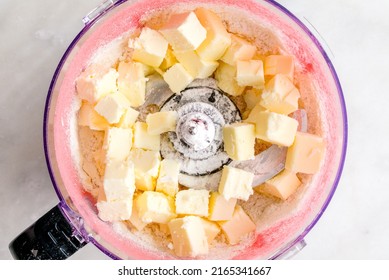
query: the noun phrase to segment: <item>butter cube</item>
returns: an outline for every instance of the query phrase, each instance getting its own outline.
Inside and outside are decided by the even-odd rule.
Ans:
[[[107,129],[105,133],[105,137],[103,147],[106,153],[106,160],[111,160],[124,161],[129,156],[132,145],[132,129],[127,129],[112,127]]]
[[[139,216],[138,209],[137,211],[136,203],[133,203],[131,216],[130,217],[128,220],[129,223],[139,231],[142,231],[147,225],[147,223],[143,222]],[[136,199],[137,198],[134,198],[134,202]]]
[[[136,122],[134,126],[134,138],[133,147],[135,148],[139,148],[148,150],[152,150],[159,151],[160,147],[160,135],[152,135],[147,132],[147,124],[144,122]]]
[[[127,220],[130,218],[132,211],[132,197],[131,199],[121,200],[109,202],[105,201],[101,201],[96,204],[96,206],[98,210],[98,217],[102,220],[108,222],[122,221]]]
[[[299,172],[309,174],[313,174],[317,172],[320,168],[324,156],[325,148],[325,142],[323,138],[309,133],[297,132],[295,140],[292,146],[288,148],[287,156],[286,159],[285,168],[291,170],[295,172]]]
[[[242,120],[244,123],[247,118],[248,118],[251,111],[252,110],[247,109],[249,110],[245,110],[242,114]]]
[[[157,177],[159,173],[159,169],[161,161],[161,158],[159,152],[155,151],[151,151],[140,149],[133,149],[131,152],[130,156],[130,160],[135,164],[135,169],[138,169],[154,177]]]
[[[204,40],[205,40],[207,32],[205,28],[201,24],[196,16],[195,12],[185,12],[187,13],[176,14],[172,15],[168,22],[160,29],[160,31],[175,51],[182,51],[193,50],[197,49]]]
[[[168,43],[165,39],[159,32],[154,30],[147,27],[144,27],[141,32],[140,36],[134,42],[133,47],[132,45],[131,39],[129,45],[134,48],[132,59],[153,67],[159,67],[163,61],[167,51],[168,47]]]
[[[207,190],[198,190],[191,189],[179,191],[176,195],[175,206],[176,204],[176,214],[195,215],[207,217],[208,215],[209,193]]]
[[[135,184],[137,189],[148,191],[153,191],[155,188],[161,160],[159,152],[155,151],[149,151],[141,149],[132,149],[129,159],[134,163],[135,167]]]
[[[180,163],[177,161],[170,159],[163,159],[161,162],[159,175],[157,180],[156,191],[159,191],[164,193],[172,197],[174,197],[178,191],[179,189],[178,182],[178,178],[180,171]]]
[[[254,151],[255,141],[255,125],[248,123],[234,123],[223,127],[223,133],[224,149],[230,158],[234,160],[246,160],[253,159],[255,150]]]
[[[271,179],[267,181],[263,184],[254,188],[254,190],[260,193],[268,194],[284,200],[288,199],[288,197],[294,193],[301,184],[301,183],[297,176],[295,172],[286,169]]]
[[[127,63],[125,62],[120,62],[118,68],[119,77],[118,78],[118,91],[122,94],[128,99],[130,106],[136,107],[141,106],[145,102],[146,82],[147,80],[144,75],[144,69],[142,63],[132,62]]]
[[[105,194],[104,190],[104,186],[100,185],[98,190],[96,200],[97,198],[97,202],[105,201],[107,200]]]
[[[238,85],[236,79],[236,71],[237,71],[236,67],[225,63],[221,62],[219,66],[215,72],[215,79],[216,79],[218,83],[218,87],[225,92],[233,96],[238,96],[242,94],[245,88]]]
[[[168,224],[171,234],[174,250],[177,256],[182,257],[195,257],[209,253],[208,252],[208,242],[207,238],[202,221],[200,217],[192,216],[187,216],[185,217],[171,220]]]
[[[139,112],[136,110],[130,107],[125,111],[125,112],[119,122],[116,126],[122,128],[132,128],[134,125],[139,115]]]
[[[241,169],[225,166],[223,168],[221,179],[219,184],[218,191],[227,201],[233,198],[241,199],[247,201],[249,196],[253,194],[252,184],[253,182],[254,174]]]
[[[95,130],[101,131],[106,129],[109,125],[109,124],[106,119],[98,114],[94,109],[92,105],[91,105],[87,102],[82,102],[81,108],[79,109],[78,114],[78,125],[83,126],[88,126],[90,129]]]
[[[178,117],[178,115],[176,111],[164,111],[162,112],[151,113],[146,116],[147,130],[148,134],[153,135],[159,135],[166,132],[171,131],[175,131]]]
[[[201,59],[195,51],[175,51],[174,54],[177,59],[181,64],[188,72],[192,77],[197,78],[207,78],[212,75],[219,65],[219,63],[214,61],[206,61]]]
[[[298,121],[294,119],[284,115],[266,111],[262,111],[254,116],[250,114],[249,118],[255,122],[256,126],[256,137],[263,140],[277,145],[290,147],[292,145],[295,137],[298,125]]]
[[[147,224],[152,222],[165,224],[176,217],[176,215],[174,212],[174,201],[170,198],[162,193],[158,192],[150,191],[145,191],[136,198],[135,201],[137,212],[139,217],[142,222]]]
[[[216,61],[220,59],[231,44],[231,35],[227,31],[221,19],[213,12],[204,8],[200,7],[195,10],[196,15],[203,27],[205,27],[207,31],[206,39],[202,43],[196,50],[196,51],[201,58],[206,61]]]
[[[300,98],[300,94],[297,88],[293,84],[287,76],[282,74],[277,74],[267,83],[262,95],[261,105],[271,111],[274,112],[287,115],[297,110],[298,108],[298,99]]]
[[[166,55],[162,63],[159,68],[163,71],[165,71],[178,62],[171,48],[169,47],[167,51]]]
[[[246,90],[244,94],[243,93],[243,97],[246,103],[246,108],[247,110],[251,110],[261,101],[262,97],[261,98],[262,92],[263,91],[255,88],[251,88],[251,89]]]
[[[205,233],[207,237],[208,244],[210,245],[216,237],[220,232],[221,230],[217,223],[213,222],[203,218],[201,218],[201,221],[203,225]]]
[[[170,232],[168,224],[158,224],[159,228],[160,231],[168,236],[170,235]]]
[[[252,60],[246,61],[238,60],[237,63],[237,75],[236,79],[239,86],[252,86],[260,89],[264,87],[265,82],[263,66],[263,62],[260,60]]]
[[[222,57],[221,60],[226,63],[230,65],[236,65],[237,61],[240,60],[248,60],[252,59],[256,52],[256,47],[248,42],[248,41],[242,38],[235,35],[231,35],[231,44],[226,51]]]
[[[221,194],[217,192],[212,192],[209,201],[209,214],[208,219],[211,221],[215,221],[230,220],[233,214],[237,200],[236,198],[231,198],[227,201]]]
[[[143,70],[143,74],[145,78],[146,77],[154,73],[155,73],[155,68],[151,66],[141,63],[140,63]]]
[[[128,199],[132,200],[133,194],[135,190],[135,181],[134,164],[129,161],[108,161],[105,169],[103,183],[104,191],[106,199],[108,202],[124,200]]]
[[[287,76],[292,80],[293,80],[294,72],[294,60],[293,56],[285,55],[270,55],[265,58],[264,73],[267,76],[272,76],[278,74],[283,74]]]
[[[98,114],[99,114],[105,118],[110,124],[115,124],[119,122],[122,116],[125,112],[130,106],[129,102],[128,101],[122,94],[118,93],[114,93],[108,95],[104,97],[98,102],[94,108]]]
[[[220,226],[222,231],[225,235],[227,239],[229,244],[233,245],[239,243],[244,236],[250,233],[255,231],[256,227],[255,224],[238,204],[235,208],[232,218],[228,221],[218,222]]]
[[[117,91],[117,82],[118,74],[116,70],[112,68],[107,69],[99,65],[91,65],[81,73],[79,77],[76,81],[76,87],[78,95],[81,99],[85,100],[93,104],[99,101],[103,97],[109,94]]]
[[[194,77],[190,75],[180,63],[176,63],[163,74],[163,78],[167,84],[168,84],[170,89],[175,93],[178,93],[185,89],[194,79]]]
[[[255,105],[255,106],[249,113],[246,119],[243,120],[243,122],[247,123],[251,123],[255,125],[257,123],[258,119],[259,113],[262,112],[266,111],[266,108],[262,107],[259,102],[259,104]]]

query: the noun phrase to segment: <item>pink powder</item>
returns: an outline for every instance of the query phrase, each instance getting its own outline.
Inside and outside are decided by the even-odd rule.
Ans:
[[[303,232],[316,216],[327,197],[331,189],[339,163],[343,134],[341,109],[339,103],[337,89],[330,72],[324,60],[303,31],[296,31],[296,24],[286,21],[283,14],[266,3],[259,3],[247,0],[236,1],[230,0],[217,0],[213,1],[201,0],[195,1],[185,0],[176,5],[182,8],[206,5],[225,7],[227,15],[233,9],[248,11],[251,16],[250,20],[263,22],[265,26],[272,26],[283,45],[282,51],[295,55],[297,62],[298,73],[296,83],[302,85],[307,82],[305,78],[307,74],[313,88],[302,94],[310,95],[314,89],[319,106],[308,97],[305,105],[312,114],[310,120],[314,119],[314,113],[320,123],[317,127],[311,124],[311,129],[321,132],[327,143],[327,149],[324,162],[320,172],[313,177],[301,201],[290,214],[279,217],[272,221],[266,221],[265,225],[258,233],[253,242],[245,244],[227,255],[213,256],[217,258],[251,259],[256,258],[268,258]],[[126,238],[114,231],[111,225],[103,222],[97,217],[93,199],[83,189],[77,168],[72,157],[72,147],[70,143],[70,118],[75,113],[70,111],[74,102],[76,79],[89,62],[93,54],[102,46],[127,32],[139,27],[142,16],[149,17],[153,10],[161,10],[177,3],[173,0],[152,0],[133,3],[125,3],[117,13],[108,13],[104,19],[96,24],[72,52],[59,79],[54,94],[58,94],[56,103],[50,105],[55,107],[55,112],[53,129],[54,137],[55,155],[62,180],[72,202],[90,230],[97,236],[102,239],[101,244],[110,244],[111,251],[119,256],[140,259],[166,259],[175,258],[171,254],[153,249],[152,246]]]

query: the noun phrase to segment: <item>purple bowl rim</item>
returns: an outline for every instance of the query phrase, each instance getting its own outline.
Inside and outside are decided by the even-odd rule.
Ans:
[[[262,0],[277,8],[282,12],[286,14],[291,19],[306,33],[316,46],[322,55],[325,60],[333,78],[336,85],[337,90],[341,108],[341,112],[343,117],[343,138],[342,149],[338,168],[332,188],[323,204],[323,205],[316,217],[313,220],[303,231],[296,239],[288,244],[282,249],[270,258],[274,260],[280,257],[287,252],[294,246],[303,240],[305,237],[316,224],[321,217],[328,206],[336,190],[340,180],[344,165],[346,156],[348,136],[348,123],[346,107],[345,101],[342,88],[338,77],[334,67],[330,59],[321,44],[318,40],[305,24],[286,8],[277,2],[273,0]]]
[[[68,57],[75,46],[90,28],[108,12],[113,9],[117,6],[129,0],[120,0],[115,3],[108,9],[86,24],[85,25],[72,41],[61,58],[59,63],[55,71],[52,79],[49,86],[48,93],[46,99],[44,112],[43,119],[43,142],[45,158],[46,164],[48,168],[48,172],[53,185],[55,191],[61,203],[65,204],[67,205],[65,200],[59,189],[57,182],[56,182],[52,164],[50,160],[50,154],[48,142],[48,123],[50,108],[51,100],[53,92],[55,86],[60,73]],[[94,238],[86,234],[86,232],[81,232],[81,233],[85,239],[93,244],[100,250],[105,254],[113,259],[121,259],[103,246]],[[72,221],[65,215],[65,216],[71,225]],[[67,208],[72,211],[69,207]]]
[[[292,241],[274,255],[269,258],[272,260],[277,259],[290,250],[294,246],[303,240],[305,237],[316,224],[321,217],[328,206],[336,190],[340,180],[344,165],[346,156],[348,136],[348,121],[345,101],[342,88],[338,76],[332,63],[326,52],[318,40],[305,24],[286,8],[274,0],[260,0],[266,2],[285,14],[299,26],[309,37],[313,42],[323,56],[328,66],[337,88],[343,119],[343,142],[339,165],[332,188],[317,216],[313,220],[296,239]],[[48,121],[50,106],[53,90],[56,84],[59,75],[69,55],[74,47],[90,28],[108,12],[129,0],[119,0],[108,9],[86,24],[71,42],[61,59],[55,71],[49,87],[46,99],[43,120],[43,142],[45,158],[48,169],[49,175],[56,193],[60,201],[66,204],[65,200],[60,191],[56,182],[52,165],[49,157],[48,136]],[[106,255],[113,259],[121,259],[103,246],[95,238],[88,236],[83,236],[90,242]]]

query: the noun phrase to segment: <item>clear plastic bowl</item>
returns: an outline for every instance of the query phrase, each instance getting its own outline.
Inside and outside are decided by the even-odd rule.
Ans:
[[[318,102],[317,115],[321,122],[321,132],[327,143],[327,147],[323,164],[321,170],[312,177],[309,188],[302,197],[298,207],[259,232],[251,245],[231,257],[235,259],[270,259],[283,258],[304,247],[304,237],[317,222],[330,202],[339,181],[345,157],[347,137],[347,121],[345,104],[340,84],[333,66],[318,40],[303,23],[285,8],[273,1],[225,0],[205,1],[176,1],[172,0],[130,1],[106,1],[84,19],[85,26],[72,42],[58,65],[51,83],[47,98],[44,123],[44,143],[47,162],[54,187],[60,200],[59,207],[72,227],[73,235],[83,242],[91,242],[107,255],[115,259],[170,259],[175,257],[170,254],[162,253],[157,249],[146,249],[135,242],[130,241],[114,231],[111,226],[98,218],[93,198],[87,195],[83,189],[74,158],[75,148],[74,137],[76,128],[74,117],[75,80],[87,64],[94,52],[101,46],[113,40],[125,32],[139,26],[139,19],[154,10],[167,8],[176,5],[180,7],[184,5],[193,6],[210,5],[228,7],[247,15],[250,20],[258,21],[276,33],[287,52],[295,56],[298,63],[302,79],[308,78],[309,83],[304,85],[313,88]]]

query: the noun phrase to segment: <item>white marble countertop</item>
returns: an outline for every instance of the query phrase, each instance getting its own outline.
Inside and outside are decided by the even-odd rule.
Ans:
[[[325,213],[306,238],[308,245],[294,259],[389,259],[389,150],[387,145],[389,137],[389,116],[388,112],[389,90],[389,21],[387,17],[389,1],[344,0],[340,1],[316,0],[280,0],[279,2],[300,17],[304,17],[315,26],[330,47],[333,61],[343,87],[349,118],[349,140],[347,158],[342,178],[335,195]],[[79,1],[75,0],[60,1],[44,0],[23,1],[19,0],[1,0],[0,5],[0,85],[2,89],[0,99],[0,259],[12,259],[7,246],[13,238],[58,202],[48,174],[44,156],[42,138],[42,122],[45,99],[50,81],[60,58],[71,41],[82,27],[81,18],[102,0]],[[74,255],[71,259],[108,259],[97,249],[90,244]]]

